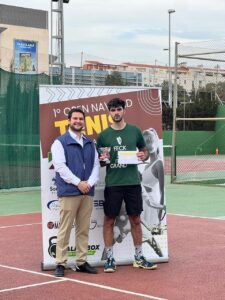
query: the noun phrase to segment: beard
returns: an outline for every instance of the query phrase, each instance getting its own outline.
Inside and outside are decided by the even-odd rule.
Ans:
[[[113,120],[115,123],[119,123],[123,118],[123,116],[117,115],[116,114],[113,118]]]
[[[69,127],[73,132],[78,133],[76,132],[81,132],[83,128],[83,126],[81,125],[77,126],[79,125],[76,125],[70,124]]]

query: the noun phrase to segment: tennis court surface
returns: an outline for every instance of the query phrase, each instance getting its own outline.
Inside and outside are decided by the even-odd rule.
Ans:
[[[131,266],[119,266],[114,274],[104,274],[102,267],[98,268],[99,273],[95,275],[78,273],[67,269],[65,278],[55,278],[52,271],[41,271],[42,251],[42,243],[40,201],[40,191],[0,193],[0,273],[0,298],[5,300],[14,299],[76,299],[80,300],[87,299],[162,299],[179,300],[183,299],[210,300],[225,300],[225,220],[224,187],[215,187],[188,185],[171,185],[167,183],[166,188],[166,194],[168,213],[169,263],[158,264],[158,269],[154,271],[136,269]]]

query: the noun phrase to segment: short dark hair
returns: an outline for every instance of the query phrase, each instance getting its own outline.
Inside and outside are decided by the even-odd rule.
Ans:
[[[72,116],[73,113],[76,112],[81,113],[83,116],[85,120],[85,114],[82,109],[77,108],[73,108],[69,111],[68,116],[68,120],[70,120]]]
[[[125,103],[126,105],[125,101],[120,98],[114,98],[110,100],[107,104],[108,110],[109,110],[114,107],[122,107],[124,110],[125,106]]]

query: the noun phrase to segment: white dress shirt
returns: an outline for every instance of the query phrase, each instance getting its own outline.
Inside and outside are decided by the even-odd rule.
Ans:
[[[81,179],[74,175],[71,171],[66,164],[66,160],[64,152],[64,148],[59,140],[55,140],[51,148],[53,164],[55,169],[55,171],[59,173],[61,178],[66,182],[70,184],[73,184],[77,186],[81,180]],[[88,183],[91,187],[96,184],[99,179],[99,169],[100,167],[97,150],[95,148],[95,154],[94,165],[90,176],[88,180],[87,181]],[[80,137],[78,136],[69,128],[69,133],[73,139],[83,147],[83,139],[85,139],[85,136],[81,135]]]

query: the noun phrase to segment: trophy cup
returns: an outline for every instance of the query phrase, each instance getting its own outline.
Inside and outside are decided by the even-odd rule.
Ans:
[[[99,150],[99,154],[104,156],[104,159],[101,161],[103,161],[107,164],[111,163],[110,162],[110,153],[111,147],[100,147]]]

